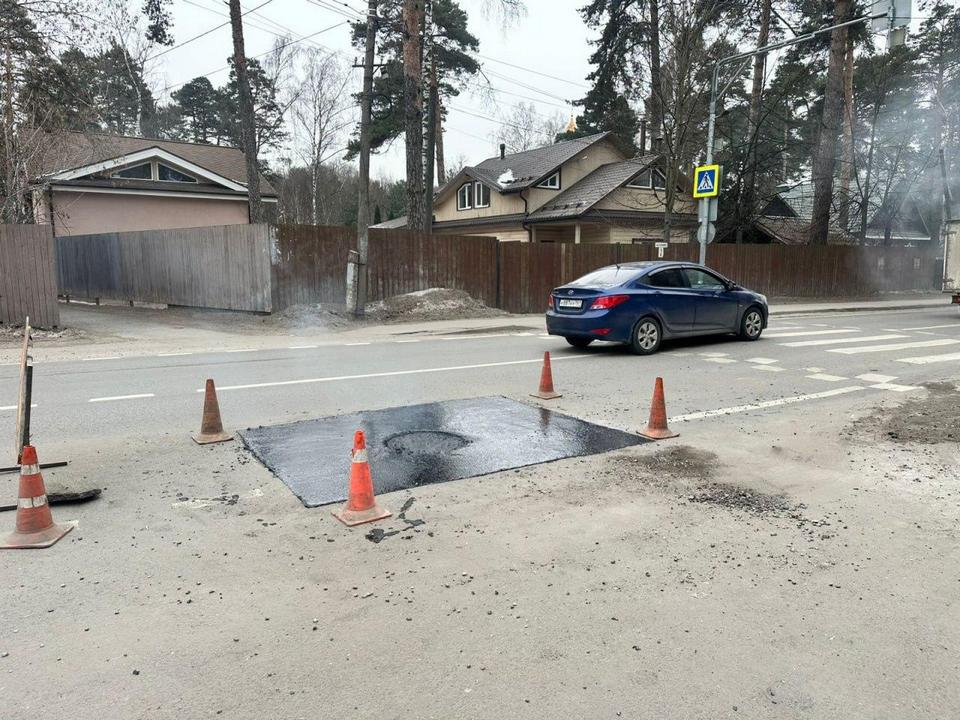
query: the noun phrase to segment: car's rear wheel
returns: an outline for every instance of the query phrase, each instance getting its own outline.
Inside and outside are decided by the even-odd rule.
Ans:
[[[741,321],[739,335],[743,340],[753,341],[758,339],[762,333],[763,325],[763,316],[761,310],[756,307],[750,307],[744,314]]]
[[[640,355],[647,355],[655,353],[659,349],[662,339],[662,331],[659,322],[653,317],[648,316],[641,319],[636,325],[634,329],[630,345],[633,352]]]
[[[566,341],[575,348],[580,349],[585,349],[593,342],[593,338],[575,337],[565,337]]]

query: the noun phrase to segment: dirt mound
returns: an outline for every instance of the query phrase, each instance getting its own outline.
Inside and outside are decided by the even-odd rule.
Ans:
[[[83,339],[86,335],[84,331],[72,328],[45,329],[31,328],[31,337],[34,342]],[[0,325],[0,346],[18,345],[22,343],[23,333],[23,326]]]
[[[873,435],[901,444],[919,443],[926,444],[960,442],[960,390],[950,382],[925,383],[927,394],[923,397],[913,397],[897,407],[881,407],[863,421],[863,428]]]
[[[346,312],[343,307],[325,305],[317,303],[292,305],[264,319],[265,323],[281,325],[292,328],[324,328],[335,329],[348,326],[356,322]]]
[[[784,496],[766,494],[747,488],[729,484],[711,483],[698,489],[699,490],[688,498],[693,502],[704,503],[760,514],[785,512],[797,509],[797,506],[792,503]]]
[[[431,288],[426,290],[413,292],[388,298],[384,300],[368,304],[367,313],[372,320],[379,322],[426,321],[435,320],[451,320],[506,315],[503,311],[488,307],[464,291],[442,288]]]
[[[714,453],[683,445],[679,445],[652,454],[629,458],[637,467],[648,471],[654,474],[667,474],[689,479],[705,479],[718,467],[718,456]]]

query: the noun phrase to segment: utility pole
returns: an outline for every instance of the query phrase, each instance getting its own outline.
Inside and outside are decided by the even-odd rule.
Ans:
[[[371,127],[371,112],[377,20],[377,0],[368,0],[368,4],[361,104],[359,169],[359,189],[357,227],[357,250],[349,254],[347,272],[346,307],[356,317],[364,316],[367,297],[367,286],[366,269],[368,258],[368,250],[370,215],[369,183],[370,179]]]
[[[242,13],[239,0],[229,0],[229,10],[233,44],[233,58],[238,90],[242,149],[245,156],[250,223],[262,223],[265,218],[261,198],[256,143],[256,132],[253,101],[248,76],[242,24]]]

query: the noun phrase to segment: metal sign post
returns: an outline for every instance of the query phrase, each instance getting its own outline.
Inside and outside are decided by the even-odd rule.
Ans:
[[[29,442],[29,435],[30,409],[32,389],[29,349],[31,338],[31,330],[28,316],[24,325],[24,335],[20,360],[20,366],[15,437],[15,454],[18,464],[21,457],[23,446]]]

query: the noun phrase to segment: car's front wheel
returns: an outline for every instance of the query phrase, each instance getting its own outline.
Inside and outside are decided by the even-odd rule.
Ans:
[[[655,318],[647,316],[641,319],[635,326],[630,345],[633,352],[640,355],[647,355],[655,353],[659,349],[662,339],[662,331],[659,323]]]
[[[565,337],[566,341],[573,347],[579,349],[585,349],[593,342],[593,338],[575,337]]]
[[[762,333],[763,325],[763,315],[759,308],[755,307],[750,307],[744,314],[741,321],[741,325],[739,335],[743,340],[753,341],[758,339]]]

